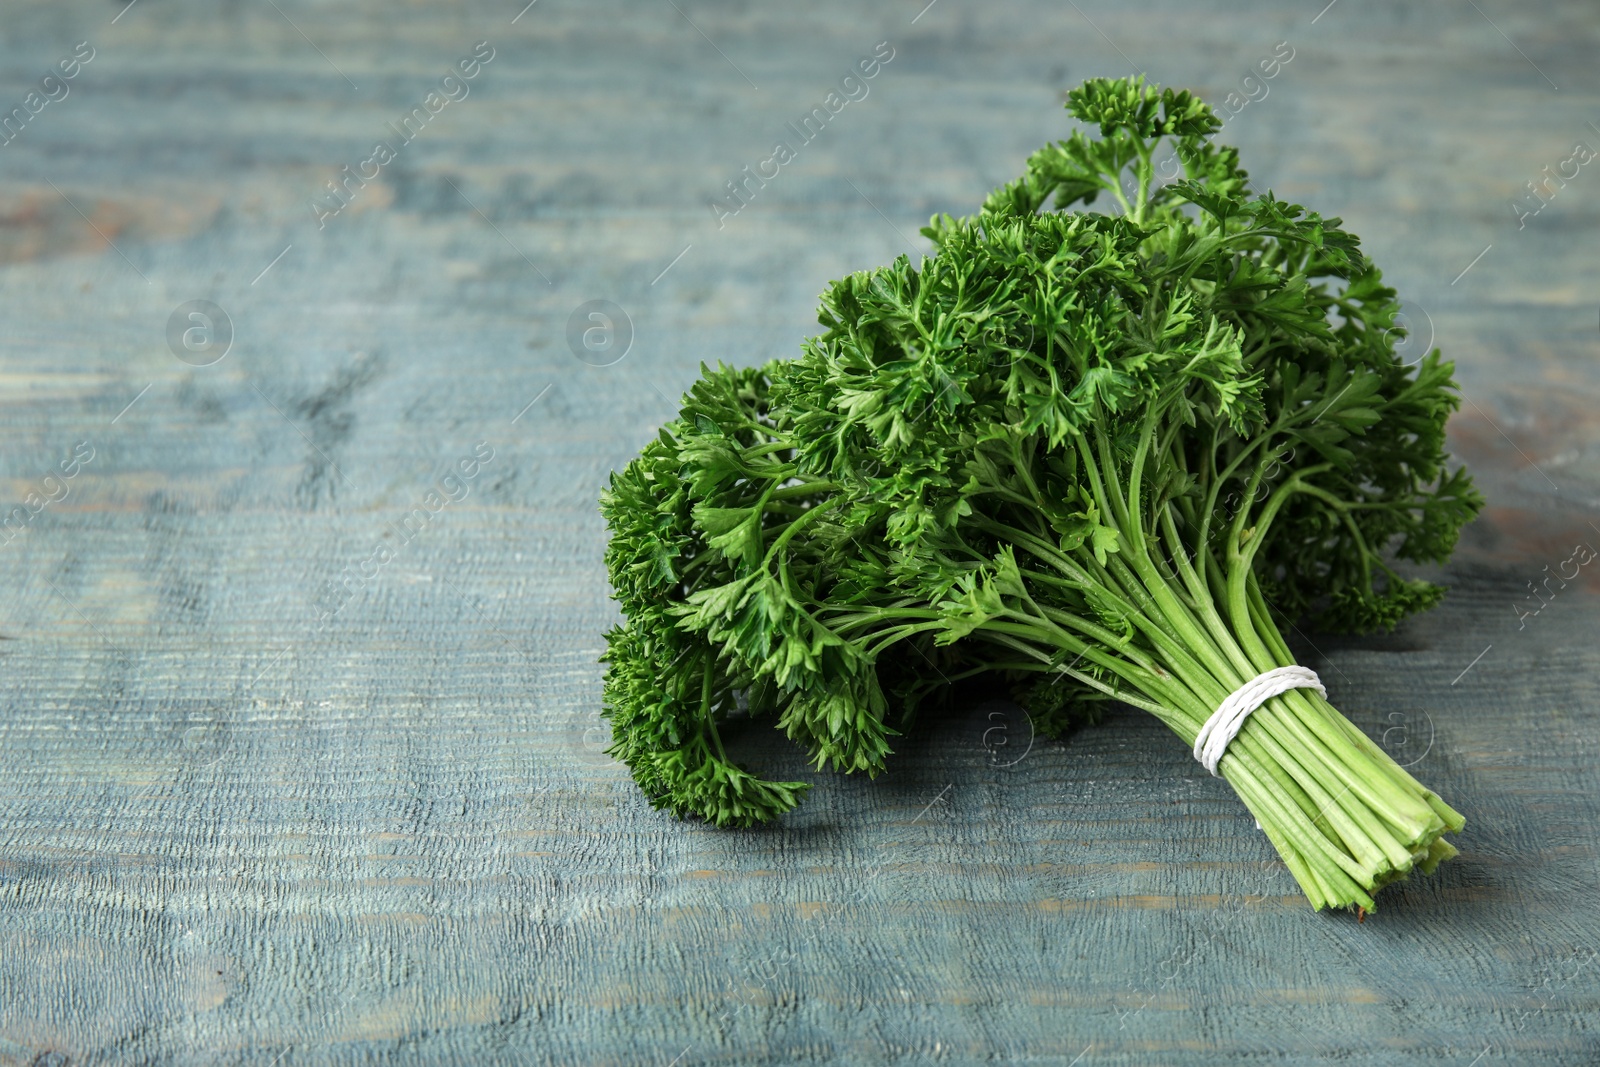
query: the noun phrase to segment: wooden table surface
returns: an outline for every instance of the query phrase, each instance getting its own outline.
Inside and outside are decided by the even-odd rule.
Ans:
[[[1532,601],[1529,588],[1600,537],[1600,385],[1595,258],[1600,161],[1531,201],[1524,186],[1600,140],[1599,25],[1587,3],[978,4],[972,0],[757,5],[733,0],[410,2],[8,0],[0,33],[0,110],[25,107],[0,152],[0,484],[21,513],[0,540],[0,1064],[1083,1064],[1584,1064],[1600,1062],[1598,567]],[[1341,707],[1468,816],[1459,860],[1385,895],[1369,921],[1310,913],[1241,804],[1151,718],[1126,710],[1068,742],[1028,745],[1026,720],[977,705],[910,738],[878,782],[822,776],[804,806],[769,832],[721,832],[654,813],[600,746],[600,634],[617,617],[605,583],[597,490],[672,412],[701,360],[750,363],[795,352],[828,279],[929,247],[916,231],[932,212],[968,213],[1036,147],[1068,130],[1061,95],[1085,77],[1139,70],[1217,102],[1255,92],[1224,128],[1260,187],[1344,218],[1407,300],[1419,351],[1431,339],[1457,361],[1466,399],[1451,438],[1490,499],[1444,576],[1454,590],[1441,608],[1385,637],[1299,640]],[[893,58],[736,216],[708,206],[882,41]],[[602,356],[567,341],[591,300],[620,306],[616,344]],[[799,755],[754,737],[752,762],[805,777]],[[1273,54],[1292,55],[1265,84],[1243,78]]]

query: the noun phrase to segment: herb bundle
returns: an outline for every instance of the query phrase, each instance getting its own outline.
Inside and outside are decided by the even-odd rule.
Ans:
[[[1413,367],[1397,359],[1396,297],[1338,221],[1249,190],[1236,153],[1209,140],[1221,123],[1198,98],[1136,80],[1093,80],[1069,94],[1068,111],[1099,130],[1044,147],[971,218],[936,217],[923,232],[937,248],[915,268],[907,258],[833,282],[822,296],[821,327],[795,358],[748,369],[706,368],[675,419],[613,480],[601,503],[612,534],[605,557],[625,621],[608,635],[606,705],[616,755],[655,805],[727,826],[766,822],[797,804],[808,784],[766,780],[728,759],[718,728],[731,715],[769,718],[822,767],[876,774],[919,708],[945,695],[944,682],[983,674],[1003,682],[1047,734],[1093,718],[1099,701],[1115,700],[1152,712],[1191,746],[1217,707],[1257,676],[1295,664],[1278,624],[1304,615],[1330,630],[1379,630],[1438,602],[1440,587],[1399,574],[1395,561],[1442,561],[1481,502],[1465,472],[1446,468],[1444,422],[1457,403],[1449,366],[1433,351]],[[1443,837],[1464,819],[1339,715],[1317,688],[1292,688],[1261,703],[1214,765],[1248,807],[1314,906],[1372,908],[1378,887],[1455,854]],[[1164,142],[1182,163],[1182,180],[1159,183],[1153,158]],[[1119,206],[1114,215],[1070,209],[1105,194]]]

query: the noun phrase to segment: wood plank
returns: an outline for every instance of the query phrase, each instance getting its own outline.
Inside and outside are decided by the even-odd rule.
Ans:
[[[1510,201],[1579,140],[1600,147],[1592,13],[1586,5],[1080,5],[661,5],[514,3],[17,3],[0,46],[4,107],[85,39],[96,56],[0,153],[0,496],[19,501],[84,441],[94,456],[0,559],[0,1064],[473,1062],[546,1064],[903,1063],[1587,1063],[1600,1047],[1596,837],[1599,585],[1589,574],[1520,626],[1526,584],[1600,532],[1600,394],[1588,234],[1600,189],[1588,166],[1520,229]],[[1453,595],[1394,635],[1353,640],[1306,634],[1301,649],[1354,722],[1394,746],[1469,819],[1460,858],[1394,890],[1367,923],[1311,914],[1241,805],[1156,722],[1134,711],[1000,768],[982,743],[983,708],[926,725],[877,782],[815,775],[773,735],[743,738],[752,763],[818,782],[804,806],[770,831],[720,832],[651,812],[621,768],[599,753],[600,634],[610,624],[597,489],[667,417],[701,361],[748,363],[796,351],[826,280],[928,247],[916,231],[934,211],[967,212],[1044,140],[1065,133],[1060,94],[1086,77],[1140,70],[1219,102],[1283,40],[1295,57],[1225,128],[1259,186],[1345,219],[1458,368],[1467,398],[1451,436],[1492,502],[1445,573]],[[869,90],[722,227],[707,204],[881,40],[895,49]],[[311,202],[484,39],[495,58],[322,228]],[[591,298],[620,303],[635,331],[625,360],[591,367],[567,349],[567,317]],[[179,362],[167,346],[168,317],[190,299],[218,303],[233,322],[233,347],[212,367]],[[361,565],[480,442],[494,457],[379,571]]]

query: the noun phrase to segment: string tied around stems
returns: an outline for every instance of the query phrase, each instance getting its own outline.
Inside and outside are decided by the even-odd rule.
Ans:
[[[1218,776],[1218,765],[1227,748],[1251,714],[1271,698],[1295,688],[1312,688],[1326,698],[1327,693],[1316,672],[1302,666],[1292,665],[1272,669],[1263,673],[1241,686],[1225,698],[1199,730],[1192,754],[1214,776]]]

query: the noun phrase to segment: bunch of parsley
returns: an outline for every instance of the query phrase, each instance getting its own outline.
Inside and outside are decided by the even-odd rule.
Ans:
[[[1188,744],[1224,697],[1262,672],[1294,663],[1278,623],[1306,615],[1324,629],[1381,630],[1439,600],[1440,587],[1401,575],[1394,561],[1442,561],[1481,502],[1465,472],[1447,468],[1443,428],[1458,399],[1437,350],[1410,367],[1396,357],[1398,303],[1340,222],[1252,191],[1235,152],[1209,140],[1221,123],[1198,98],[1137,80],[1093,80],[1069,94],[1068,111],[1100,131],[1046,146],[972,218],[936,217],[924,231],[936,253],[832,282],[801,356],[750,369],[705,369],[676,418],[613,480],[601,503],[612,534],[605,557],[625,621],[608,635],[605,695],[613,746],[653,804],[723,825],[753,825],[793,808],[809,786],[766,780],[728,759],[718,728],[730,715],[769,718],[821,766],[876,774],[918,708],[947,694],[944,682],[984,674],[1004,683],[1047,733],[1094,716],[1097,701],[1116,700],[1154,713]],[[1313,690],[1275,696],[1249,719],[1219,764],[1314,906],[1370,908],[1381,885],[1455,854],[1443,837],[1464,819],[1380,750]],[[1159,183],[1153,158],[1164,142],[1183,164],[1182,180]],[[1104,193],[1121,208],[1114,215],[1072,210]]]

